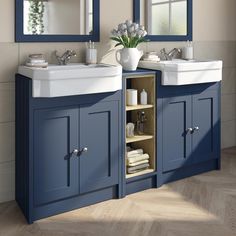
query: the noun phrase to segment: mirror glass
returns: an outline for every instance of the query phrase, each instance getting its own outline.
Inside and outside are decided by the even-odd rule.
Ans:
[[[94,18],[93,9],[93,0],[24,0],[23,5],[23,31],[24,35],[93,35],[93,16]]]
[[[187,0],[140,0],[140,24],[144,25],[149,35],[167,35],[165,36],[171,35],[180,36],[187,35],[188,27],[188,13],[187,15],[188,7]]]

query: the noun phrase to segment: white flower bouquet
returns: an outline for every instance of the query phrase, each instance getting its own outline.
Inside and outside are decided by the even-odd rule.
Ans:
[[[142,26],[136,23],[134,23],[130,20],[126,20],[126,22],[124,23],[119,24],[117,29],[113,29],[111,33],[112,33],[112,35],[111,39],[117,42],[118,43],[114,46],[118,46],[123,45],[125,49],[126,48],[135,48],[141,43],[149,41],[145,39],[146,34],[147,36],[147,32],[144,28],[144,26]]]

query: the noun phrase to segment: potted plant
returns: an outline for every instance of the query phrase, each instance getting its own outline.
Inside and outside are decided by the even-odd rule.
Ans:
[[[122,65],[124,70],[128,70],[133,71],[137,69],[138,63],[143,54],[143,51],[139,51],[137,47],[140,43],[147,42],[146,38],[144,37],[148,34],[147,33],[144,27],[138,24],[131,21],[132,20],[128,20],[124,23],[122,23],[118,25],[117,29],[113,29],[112,31],[112,35],[111,39],[117,42],[118,43],[114,46],[123,46],[124,48],[116,52],[116,58],[118,62]]]
[[[30,0],[29,3],[30,3],[29,10],[28,30],[28,31],[34,35],[39,34],[43,34],[44,32],[44,25],[43,20],[45,8],[44,1],[42,0]]]

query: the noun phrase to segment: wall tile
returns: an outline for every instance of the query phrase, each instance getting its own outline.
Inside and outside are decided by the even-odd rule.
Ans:
[[[222,95],[221,106],[222,120],[223,122],[228,121],[235,120],[236,118],[236,95],[234,94],[224,94],[226,95]]]
[[[226,148],[236,146],[236,120],[231,120],[233,121],[226,122],[222,122],[221,127],[221,131],[222,135],[221,140],[221,148]]]
[[[194,42],[194,54],[195,58],[204,60],[208,59],[217,60],[223,60],[224,64],[224,68],[229,67],[236,67],[236,63],[235,42],[227,41],[210,42],[204,41],[200,41],[202,42],[196,41],[198,42]]]
[[[0,15],[0,27],[1,31],[0,36],[0,42],[14,42],[14,32],[15,26],[14,22],[15,16],[14,18],[15,12],[15,1],[13,0],[1,0]]]
[[[45,59],[50,63],[57,63],[54,53],[56,51],[58,51],[58,55],[63,53],[67,50],[69,49],[71,50],[75,50],[77,54],[77,57],[75,57],[71,58],[71,62],[83,62],[85,57],[85,43],[20,43],[19,46],[19,55],[20,65],[24,64],[27,59],[29,54],[38,53],[42,53],[45,55]]]
[[[0,202],[9,201],[14,200],[15,198],[15,193],[14,195],[15,189],[14,190],[15,180],[15,162],[10,162],[6,163],[0,164]]]
[[[15,124],[13,123],[0,123],[0,164],[5,162],[9,162],[14,160],[15,158]]]
[[[235,12],[236,6],[236,0],[193,0],[193,32],[194,40],[203,41],[215,41],[219,40],[230,41],[228,40],[236,41],[236,26],[235,28],[236,16]]]
[[[116,1],[106,0],[102,0],[101,2],[100,0],[101,16],[100,20],[101,22],[101,26],[100,30],[101,36],[101,42],[109,40],[111,35],[110,33],[112,29],[116,27],[119,23],[123,22],[128,19],[132,19],[133,17],[133,1],[122,0]]]
[[[148,52],[153,51],[159,52],[158,53],[159,56],[160,54],[160,50],[163,48],[165,48],[167,52],[171,50],[176,47],[177,48],[183,48],[185,44],[185,42],[148,42],[147,45],[147,50]]]
[[[17,73],[18,61],[18,45],[13,43],[0,43],[0,50],[1,54],[0,61],[0,82],[10,82],[14,81],[15,75],[16,71]]]
[[[222,87],[222,94],[229,94],[236,93],[236,68],[223,68],[223,72]]]
[[[15,84],[13,83],[0,83],[0,122],[5,122],[14,121],[15,119]]]

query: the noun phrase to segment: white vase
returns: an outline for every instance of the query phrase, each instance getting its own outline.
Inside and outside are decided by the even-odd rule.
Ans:
[[[140,59],[143,55],[143,51],[140,51],[136,48],[124,48],[122,49],[117,51],[116,54],[116,59],[122,66],[124,70],[130,71],[134,71],[137,69],[138,63]]]

